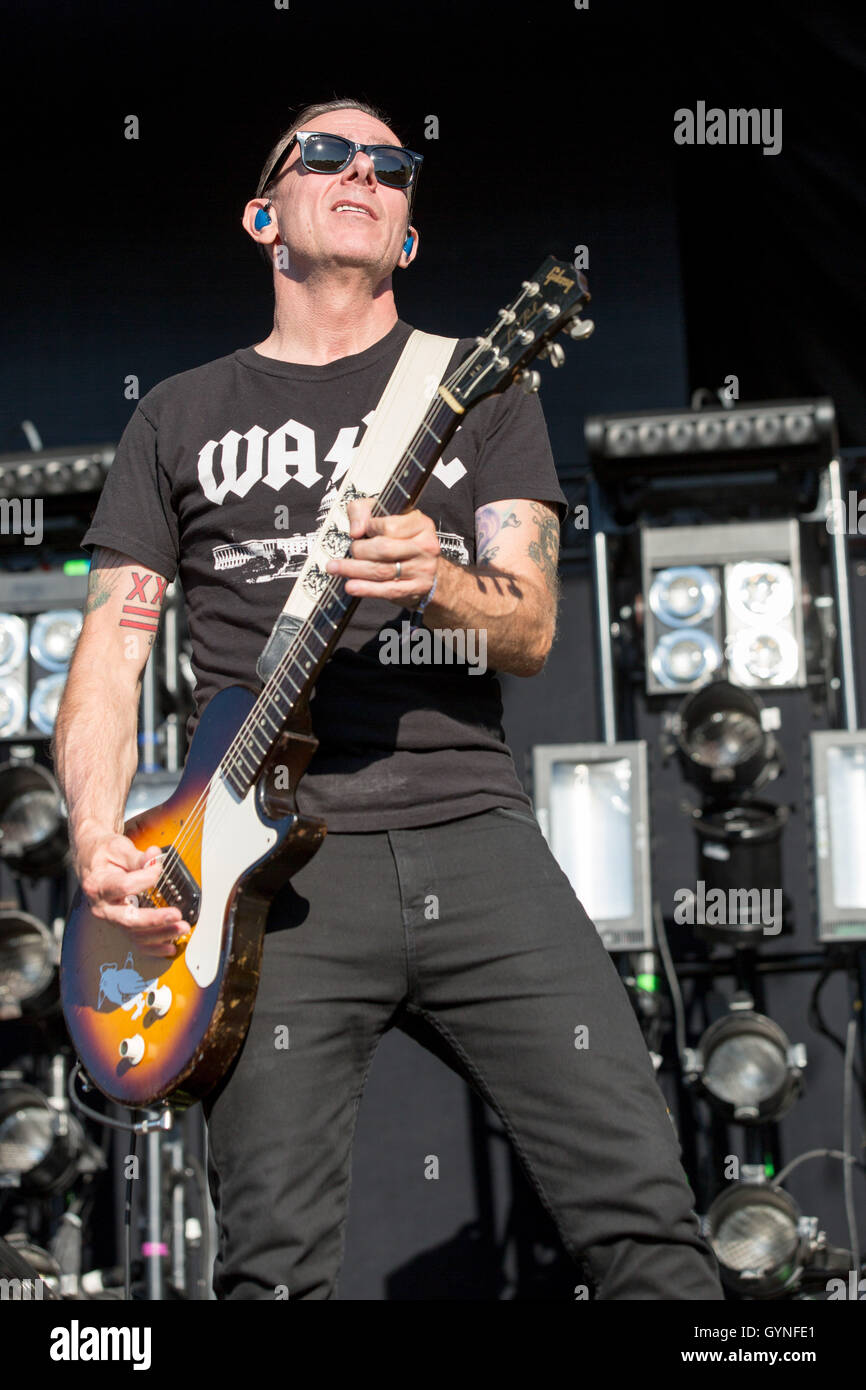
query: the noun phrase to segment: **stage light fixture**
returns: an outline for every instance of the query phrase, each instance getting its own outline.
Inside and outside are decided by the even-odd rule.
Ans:
[[[76,1173],[85,1144],[83,1131],[77,1118],[55,1105],[37,1088],[23,1083],[0,1087],[0,1187],[14,1187],[26,1195],[43,1195],[61,1190]]]
[[[76,609],[57,609],[38,614],[30,631],[30,650],[34,660],[51,672],[60,672],[68,668],[83,622],[83,613]]]
[[[649,593],[650,608],[662,622],[675,627],[690,626],[694,623],[704,621],[716,611],[720,598],[720,588],[714,577],[702,566],[675,566],[656,572]]]
[[[668,723],[674,737],[684,776],[705,791],[719,797],[736,794],[745,789],[758,789],[777,776],[782,766],[781,749],[770,727],[777,722],[776,713],[765,711],[757,698],[724,679],[711,682],[686,698]]]
[[[654,649],[651,659],[651,670],[658,684],[668,690],[681,690],[693,687],[711,677],[721,666],[722,654],[717,642],[710,636],[699,629],[682,628],[676,631],[664,634]]]
[[[780,1299],[797,1289],[806,1267],[815,1254],[820,1240],[817,1218],[802,1216],[796,1203],[784,1190],[757,1177],[732,1184],[715,1198],[703,1220],[704,1233],[717,1258],[723,1283],[734,1293],[754,1299]]]
[[[609,950],[645,950],[653,947],[652,911],[649,872],[647,745],[642,741],[605,744],[540,745],[533,748],[534,804],[539,825],[553,853]]]
[[[781,837],[790,813],[788,807],[755,800],[748,803],[693,809],[690,814],[698,842],[698,891],[691,895],[693,912],[688,912],[688,899],[683,902],[682,920],[694,925],[696,935],[708,941],[723,942],[739,946],[753,946],[786,930],[782,886]]]
[[[27,627],[23,620],[17,615],[5,613],[0,615],[0,675],[7,675],[18,668],[25,656],[27,648]]]
[[[30,701],[30,718],[32,725],[42,733],[50,736],[53,731],[67,677],[65,672],[41,677],[34,683]]]
[[[774,624],[788,616],[794,605],[794,593],[790,567],[779,563],[746,561],[728,566],[725,580],[726,598],[731,610],[741,621],[751,624]]]
[[[44,767],[29,761],[11,761],[0,766],[0,856],[13,872],[35,877],[56,874],[65,870],[68,854],[68,837],[66,817],[59,789],[53,777]]]
[[[51,570],[33,569],[0,571],[0,739],[43,740],[51,736],[75,645],[81,630],[88,582],[89,562],[72,560]]]
[[[689,471],[717,469],[721,455],[730,469],[778,462],[792,469],[825,466],[838,452],[834,404],[830,398],[719,404],[700,410],[682,409],[616,413],[604,416],[588,416],[584,427],[589,456],[598,462],[593,466],[604,473],[607,460],[613,460],[616,473],[647,471],[648,461],[654,474],[671,470],[672,456],[680,455],[681,470],[689,453]],[[769,450],[786,451],[778,461],[766,458]]]
[[[735,1000],[728,1014],[712,1023],[702,1036],[696,1049],[686,1049],[683,1058],[684,1077],[689,1084],[696,1085],[713,1106],[729,1120],[746,1125],[755,1125],[778,1120],[790,1109],[802,1091],[802,1074],[807,1062],[804,1044],[792,1045],[783,1030],[772,1020],[754,1011],[752,1000]]]
[[[745,686],[768,685],[787,686],[796,680],[800,658],[800,650],[795,633],[794,609],[795,597],[791,566],[780,563],[748,561],[725,566],[725,595],[727,608],[730,673],[737,684]]]
[[[813,799],[813,861],[818,939],[822,941],[866,941],[866,763],[866,730],[848,731],[827,730],[810,733],[810,756]]]
[[[2,910],[0,914],[0,1021],[40,1013],[59,1000],[57,975],[58,957],[57,944],[48,928],[34,916],[18,910]]]
[[[100,491],[115,454],[115,444],[84,446],[75,446],[0,455],[0,496],[39,496]]]
[[[644,612],[644,644],[647,694],[661,694],[698,689],[709,681],[724,676],[743,688],[804,686],[806,682],[802,591],[798,525],[795,520],[715,524],[698,527],[642,527],[642,588],[647,600]]]
[[[9,677],[0,677],[0,738],[6,739],[16,737],[27,724],[27,702],[25,692],[19,681]]]

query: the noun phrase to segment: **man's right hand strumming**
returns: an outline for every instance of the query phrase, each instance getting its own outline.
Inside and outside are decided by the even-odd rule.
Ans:
[[[172,957],[176,954],[178,940],[187,936],[190,930],[179,909],[138,906],[138,899],[156,884],[162,866],[162,852],[158,846],[150,846],[144,851],[138,849],[128,837],[109,829],[81,833],[76,847],[75,860],[77,875],[94,915],[123,929],[137,948],[155,956]]]

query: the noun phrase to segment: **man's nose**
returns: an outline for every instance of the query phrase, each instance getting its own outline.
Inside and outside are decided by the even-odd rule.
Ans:
[[[344,179],[356,179],[374,186],[377,181],[374,166],[371,158],[366,152],[359,150],[350,164],[344,172]]]

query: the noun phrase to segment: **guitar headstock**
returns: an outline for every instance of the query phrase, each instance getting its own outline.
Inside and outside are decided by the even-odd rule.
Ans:
[[[485,336],[476,340],[476,349],[465,359],[448,385],[451,393],[466,410],[491,394],[503,391],[517,381],[528,391],[538,390],[541,374],[528,368],[537,356],[547,357],[553,367],[559,367],[566,357],[561,344],[553,341],[559,333],[566,333],[575,340],[587,339],[595,328],[591,320],[580,320],[579,313],[591,298],[585,276],[570,264],[551,255],[547,257],[531,279],[523,282],[521,293],[503,310]]]

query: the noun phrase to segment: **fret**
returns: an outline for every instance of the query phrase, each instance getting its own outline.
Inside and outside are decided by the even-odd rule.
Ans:
[[[266,683],[259,699],[236,737],[229,767],[220,767],[238,795],[245,794],[299,697],[311,687],[314,673],[328,653],[347,611],[358,602],[340,586],[337,591],[321,595],[313,611],[292,638],[290,645]],[[393,515],[418,496],[457,421],[457,414],[441,399],[429,409],[409,447],[405,451],[394,472],[383,484],[373,505],[374,515]],[[408,488],[401,483],[400,478],[407,480]]]
[[[275,724],[268,718],[265,705],[262,705],[260,712],[261,717],[263,721],[270,725],[272,732],[276,733],[279,732],[279,724]]]

